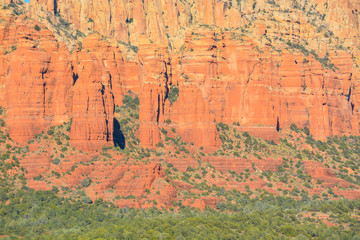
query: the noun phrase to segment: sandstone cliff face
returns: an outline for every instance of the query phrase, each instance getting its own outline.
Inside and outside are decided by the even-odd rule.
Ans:
[[[281,54],[274,53],[267,47],[257,50],[257,46],[249,39],[235,40],[232,32],[221,34],[215,32],[200,32],[186,35],[185,51],[179,60],[174,72],[173,79],[177,79],[177,83],[180,87],[180,96],[178,101],[174,106],[170,119],[186,119],[187,124],[196,124],[191,129],[200,129],[201,121],[206,121],[201,125],[210,131],[210,123],[215,121],[231,124],[235,122],[252,133],[266,129],[276,135],[275,130],[295,124],[300,127],[309,127],[312,134],[321,139],[328,136],[358,133],[358,119],[356,113],[356,98],[351,94],[352,88],[356,82],[356,77],[351,74],[353,70],[351,56],[345,53],[340,54],[332,60],[339,68],[335,71],[326,69],[311,56],[306,57],[298,53],[285,52]],[[192,132],[198,137],[202,134]],[[185,89],[194,89],[187,93]],[[183,121],[180,125],[186,125]],[[213,138],[205,137],[209,140]]]
[[[36,58],[44,65],[55,63],[59,68],[57,82],[67,81],[56,95],[70,93],[71,100],[66,99],[64,106],[56,106],[58,112],[30,113],[47,116],[42,124],[40,120],[37,129],[24,134],[29,136],[49,125],[73,118],[72,141],[75,146],[84,149],[92,149],[86,142],[91,140],[98,146],[112,141],[112,105],[122,105],[122,98],[129,90],[140,96],[140,125],[138,135],[143,146],[154,146],[162,139],[159,131],[168,119],[183,139],[198,146],[215,147],[220,145],[215,122],[238,123],[242,129],[262,138],[278,140],[278,131],[293,124],[302,127],[309,127],[312,134],[319,139],[324,139],[328,136],[358,134],[359,124],[358,70],[356,66],[359,61],[355,56],[359,21],[356,7],[357,1],[310,1],[303,3],[285,0],[271,2],[265,1],[197,1],[192,4],[179,1],[145,2],[109,1],[55,1],[39,0],[31,2],[29,16],[48,23],[44,18],[50,14],[61,17],[85,33],[97,31],[111,40],[103,42],[99,37],[89,36],[83,43],[84,50],[73,50],[72,60],[57,64],[57,57],[38,54]],[[174,86],[178,89],[178,96],[175,102],[170,102],[169,97]],[[16,61],[16,50],[5,61]],[[69,55],[63,53],[64,59],[70,59]],[[39,92],[43,82],[39,80]]]
[[[147,40],[143,39],[141,45],[139,53],[138,52],[140,65],[139,72],[139,77],[141,89],[140,98],[140,106],[139,121],[140,119],[139,137],[142,145],[147,146],[155,146],[160,140],[159,124],[164,122],[164,109],[167,87],[169,79],[169,60],[166,47],[157,47],[151,46]]]
[[[267,1],[216,1],[204,0],[191,2],[175,1],[127,1],[123,0],[99,1],[45,0],[33,0],[31,4],[31,16],[35,18],[42,14],[40,10],[46,10],[55,14],[59,14],[69,22],[74,23],[78,29],[85,33],[89,29],[125,42],[138,43],[139,36],[146,35],[155,43],[166,43],[175,36],[185,34],[184,29],[197,25],[217,26],[223,28],[234,29],[248,25],[262,18],[268,14],[276,19],[289,15],[291,19],[299,22],[311,20],[311,18],[324,21],[331,31],[340,36],[351,38],[359,36],[359,19],[357,7],[359,2],[355,0],[342,1],[312,0],[306,2],[285,0]],[[297,24],[289,24],[291,32],[285,31],[289,36],[299,30],[303,31],[305,26],[296,26]],[[267,19],[266,26],[271,22]]]
[[[90,151],[100,148],[106,144],[112,144],[114,102],[112,91],[111,74],[119,77],[117,66],[111,51],[103,52],[100,56],[90,51],[112,47],[108,43],[100,42],[99,37],[90,36],[84,43],[85,50],[71,56],[68,50],[63,44],[56,41],[52,33],[39,23],[22,17],[17,17],[10,11],[3,11],[5,17],[0,24],[1,68],[0,79],[2,84],[1,93],[1,105],[7,108],[7,121],[10,137],[20,143],[25,143],[36,134],[46,131],[51,125],[57,125],[72,120],[71,138],[73,145],[79,149]]]
[[[71,73],[69,54],[62,44],[55,41],[50,31],[43,29],[37,31],[34,29],[35,23],[31,22],[25,23],[23,19],[9,15],[4,24],[1,24],[0,36],[1,42],[1,62],[2,66],[1,74],[2,92],[1,104],[7,108],[7,121],[9,128],[9,133],[12,138],[19,142],[24,143],[35,135],[47,129],[50,124],[58,124],[69,120],[70,101]]]
[[[89,151],[90,150],[99,148],[107,144],[112,144],[113,137],[114,101],[111,84],[112,75],[106,66],[113,67],[115,63],[111,61],[111,52],[105,51],[111,47],[100,41],[98,35],[92,35],[85,39],[82,51],[77,53],[75,57],[75,62],[81,63],[74,67],[73,88],[72,122],[71,129],[71,141],[74,146],[80,149]],[[99,56],[95,51],[99,49],[105,50]]]
[[[221,143],[217,127],[219,121],[231,125],[231,130],[247,131],[254,136],[278,142],[292,124],[309,129],[316,139],[324,139],[328,136],[359,134],[359,54],[357,1],[334,1],[312,0],[301,2],[287,0],[263,1],[217,1],[201,0],[190,3],[179,1],[111,1],[33,0],[30,5],[20,7],[27,17],[16,11],[12,4],[0,9],[0,104],[8,110],[6,123],[12,140],[23,144],[51,126],[71,121],[70,143],[67,135],[62,136],[62,147],[52,145],[57,136],[30,142],[30,153],[21,159],[21,167],[28,169],[29,186],[39,189],[51,189],[51,184],[75,189],[85,177],[92,177],[94,184],[84,190],[93,199],[101,197],[123,207],[150,207],[153,200],[159,200],[159,207],[169,207],[183,190],[194,188],[190,184],[165,177],[164,160],[181,171],[186,171],[188,166],[197,167],[200,159],[228,175],[230,171],[276,171],[283,163],[282,156],[251,159],[234,141]],[[114,106],[121,106],[126,94],[140,97],[139,117],[134,125],[123,125],[136,130],[139,122],[138,132],[128,130],[137,137],[126,150],[104,150],[100,159],[98,153],[80,153],[76,150],[89,152],[113,145],[114,119]],[[352,184],[335,176],[341,170],[308,160],[303,169],[314,178],[325,181],[325,187],[341,186],[347,188]],[[261,188],[277,194],[276,188],[288,189],[287,183],[271,188],[256,173],[251,180],[242,182],[209,176],[205,178],[208,183],[244,191],[246,184],[253,190]],[[202,197],[193,204],[203,208],[207,205],[216,206],[217,197]],[[348,197],[359,198],[358,188],[354,190],[340,190]],[[310,189],[309,194],[320,194],[324,187]],[[52,163],[52,156],[62,156],[59,164]],[[42,181],[33,180],[41,174],[47,177]],[[301,130],[293,137],[305,139]],[[315,146],[306,146],[305,150],[316,151]],[[2,0],[0,4],[10,4],[9,0]],[[156,147],[162,141],[166,148]],[[230,151],[233,144],[239,151]],[[189,199],[183,205],[191,205]],[[175,136],[177,141],[168,140]]]

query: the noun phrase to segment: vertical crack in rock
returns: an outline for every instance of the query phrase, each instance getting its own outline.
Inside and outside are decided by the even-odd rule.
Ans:
[[[348,103],[350,101],[352,90],[350,85],[347,99]]]
[[[160,112],[161,111],[160,106],[160,95],[158,95],[157,111],[157,124],[159,124]]]
[[[43,116],[47,115],[46,114],[46,84],[44,75],[46,74],[48,70],[46,69],[42,69],[41,72],[41,77],[43,81],[42,85],[43,99]]]
[[[53,12],[54,10],[54,15],[57,15],[58,11],[57,10],[58,7],[57,0],[53,0],[54,2],[54,8]]]
[[[79,76],[77,73],[73,72],[72,74],[73,84],[72,83],[73,87],[75,85],[77,80],[78,80]]]
[[[112,7],[111,0],[108,1],[109,7],[109,22],[111,25],[112,21],[112,9],[111,5]]]

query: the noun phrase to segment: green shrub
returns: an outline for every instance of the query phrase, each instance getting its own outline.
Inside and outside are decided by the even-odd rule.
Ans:
[[[37,23],[34,28],[36,31],[40,31],[41,29]]]
[[[250,136],[248,132],[246,131],[245,132],[244,131],[242,135],[244,136],[242,137],[250,138]]]
[[[155,145],[158,147],[164,147],[164,144],[161,142],[160,142]]]
[[[310,133],[310,131],[308,127],[304,127],[303,130],[303,132],[307,135],[311,134]]]
[[[168,98],[171,104],[171,105],[176,102],[179,96],[179,88],[176,86],[171,86],[170,91],[168,95]]]
[[[190,166],[188,166],[186,171],[189,172],[191,172],[195,170]]]
[[[298,130],[297,125],[296,127],[296,123],[295,125],[294,123],[290,125],[290,129],[293,131],[297,132]]]
[[[41,174],[39,175],[34,177],[33,180],[36,181],[41,181],[43,177]]]
[[[47,132],[48,135],[53,135],[54,134],[54,130],[53,129],[49,129]]]
[[[60,159],[57,157],[53,159],[52,162],[53,164],[58,165],[60,163]]]
[[[137,109],[140,103],[140,101],[138,97],[138,96],[133,97],[129,95],[125,95],[123,100],[123,104],[127,107],[134,109]]]
[[[88,178],[83,179],[81,183],[82,186],[85,187],[89,187],[90,186],[92,182],[91,178],[87,177]]]
[[[87,196],[85,196],[81,198],[81,200],[82,202],[87,204],[91,204],[92,202],[91,198]]]
[[[220,129],[223,130],[229,130],[229,126],[226,124],[221,122],[217,124]]]

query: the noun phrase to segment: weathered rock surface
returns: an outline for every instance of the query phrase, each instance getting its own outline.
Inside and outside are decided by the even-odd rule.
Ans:
[[[114,98],[112,92],[111,74],[119,78],[119,67],[114,59],[112,48],[108,42],[100,41],[98,36],[89,36],[84,43],[84,51],[71,55],[66,47],[55,39],[52,33],[39,23],[22,17],[17,17],[9,11],[3,11],[6,18],[2,20],[0,27],[0,52],[1,56],[0,60],[1,68],[0,78],[1,84],[1,105],[7,108],[7,121],[10,137],[20,143],[25,143],[36,134],[46,131],[51,125],[57,125],[72,120],[71,138],[73,145],[79,149],[90,151],[100,148],[107,144],[112,144],[113,137],[113,124]],[[107,48],[111,50],[99,54],[99,49]],[[115,54],[121,54],[118,50]],[[94,48],[97,52],[93,53]]]
[[[16,18],[11,15],[7,15],[6,21],[0,25],[1,66],[1,104],[8,109],[7,114],[7,121],[10,137],[19,142],[24,143],[35,135],[45,130],[52,124],[59,124],[69,120],[70,116],[70,106],[71,68],[70,55],[63,45],[55,40],[50,31],[43,29],[37,32],[34,28],[36,22],[28,21],[22,18]]]
[[[20,166],[25,168],[30,187],[37,189],[49,189],[53,186],[63,186],[73,190],[88,178],[92,179],[90,186],[84,188],[86,193],[93,200],[100,198],[114,202],[118,207],[153,207],[156,200],[158,207],[170,207],[184,189],[196,194],[203,192],[181,179],[189,166],[195,168],[202,162],[209,174],[201,176],[208,184],[241,191],[263,189],[276,195],[281,194],[275,189],[291,190],[290,186],[280,181],[270,187],[268,180],[260,176],[260,172],[277,172],[284,162],[280,157],[247,158],[246,154],[230,155],[222,147],[223,156],[208,153],[222,146],[216,124],[222,122],[257,137],[279,142],[281,130],[295,123],[299,128],[308,127],[316,139],[324,139],[328,136],[359,134],[359,56],[359,20],[357,10],[358,0],[338,1],[309,0],[304,3],[289,0],[261,1],[214,1],[202,0],[191,3],[179,1],[112,1],[32,0],[30,5],[19,7],[20,12],[7,4],[18,1],[0,0],[6,9],[0,8],[0,105],[6,108],[7,117],[6,122],[11,139],[23,145],[36,134],[47,131],[49,127],[71,121],[70,143],[66,141],[64,153],[54,138],[30,144],[30,153],[20,160]],[[151,161],[145,160],[127,149],[116,152],[82,153],[76,150],[91,152],[113,144],[114,120],[114,107],[122,105],[126,94],[137,95],[140,100],[137,137],[143,147],[160,146],[150,153]],[[336,170],[314,161],[304,161],[304,171],[312,177],[311,181],[322,180],[323,185],[309,189],[309,195],[322,194],[325,188],[334,188],[335,193],[351,199],[359,198],[359,189],[335,174]],[[216,207],[218,198],[202,196],[198,199],[186,199],[182,204],[202,209],[206,206]],[[179,172],[179,179],[169,179],[162,167],[170,162]],[[238,180],[230,172],[252,174],[250,179]],[[181,136],[176,146],[169,146],[169,138]],[[189,143],[191,154],[185,155],[182,140]],[[52,163],[53,157],[62,155],[60,163]],[[165,142],[169,149],[162,148],[160,142]],[[136,150],[143,153],[144,149],[138,146]],[[306,150],[313,151],[313,147],[307,146]],[[304,132],[300,131],[294,137],[298,137]]]
[[[72,115],[71,136],[71,144],[80,149],[89,151],[96,149],[108,144],[113,144],[114,99],[112,91],[112,75],[109,68],[113,67],[112,70],[116,69],[116,63],[113,58],[111,48],[106,42],[99,41],[99,35],[91,35],[84,40],[83,45],[83,50],[75,55],[75,62],[81,63],[74,67],[74,78]],[[95,52],[100,48],[104,52]]]
[[[60,75],[52,83],[61,93],[56,92],[46,80],[31,80],[37,86],[33,96],[65,99],[63,106],[45,107],[46,101],[54,105],[57,100],[44,100],[42,112],[30,112],[29,116],[45,116],[32,127],[25,127],[18,139],[25,142],[32,135],[50,125],[73,118],[72,141],[76,146],[85,149],[93,148],[86,141],[92,142],[98,146],[112,141],[112,104],[121,105],[123,97],[129,90],[140,96],[140,122],[139,137],[143,146],[154,146],[161,140],[159,130],[168,119],[183,139],[198,146],[214,148],[220,145],[215,122],[236,123],[243,129],[265,139],[278,141],[277,131],[295,124],[299,127],[309,127],[311,133],[318,139],[324,139],[328,136],[358,134],[359,124],[358,70],[355,64],[359,61],[355,58],[359,20],[355,0],[347,1],[345,5],[340,1],[310,1],[306,4],[285,0],[277,1],[273,4],[265,1],[231,2],[197,1],[193,4],[167,1],[161,2],[93,1],[81,2],[68,0],[60,1],[37,0],[31,2],[29,16],[43,22],[53,31],[57,29],[44,19],[50,14],[61,17],[85,33],[96,31],[115,40],[105,41],[90,36],[83,43],[84,50],[75,50],[71,58],[61,45],[54,40],[49,31],[43,30],[31,34],[41,34],[60,46],[52,48],[50,52],[35,54],[38,48],[30,49],[28,55],[32,61],[39,61],[39,67],[34,74],[28,69],[29,78],[39,79],[39,71],[46,79],[52,72]],[[9,124],[20,124],[10,120],[22,117],[25,113],[13,113],[18,105],[35,104],[23,97],[17,102],[18,93],[8,93],[15,94],[9,102]],[[2,75],[2,82],[11,75],[18,79],[23,78],[22,74],[11,70]],[[170,102],[169,96],[174,85],[180,90],[175,103]],[[17,50],[2,59],[3,64],[7,61],[17,61]],[[41,93],[41,86],[45,83],[48,93]],[[52,70],[52,64],[61,69]],[[2,45],[10,45],[4,39]],[[3,34],[12,34],[7,29]]]

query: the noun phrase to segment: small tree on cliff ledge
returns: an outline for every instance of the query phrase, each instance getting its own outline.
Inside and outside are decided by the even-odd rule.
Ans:
[[[179,96],[179,90],[177,86],[171,86],[170,91],[168,95],[168,98],[171,104],[171,105],[176,102]]]

